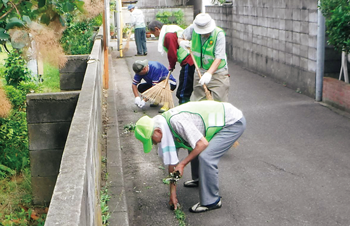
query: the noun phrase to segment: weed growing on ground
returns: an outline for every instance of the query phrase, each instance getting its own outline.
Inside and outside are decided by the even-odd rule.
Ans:
[[[38,208],[33,206],[32,203],[31,177],[29,168],[25,168],[21,174],[10,177],[2,178],[0,180],[0,201],[1,199],[0,208],[0,225],[28,225],[43,226],[46,218],[47,208]]]
[[[186,226],[185,220],[186,218],[185,214],[179,205],[178,205],[177,209],[174,211],[175,215],[175,217],[178,221],[179,222],[179,226]]]
[[[124,132],[125,134],[133,132],[135,129],[135,124],[131,122],[131,123],[128,124],[124,126]]]
[[[108,185],[107,185],[101,189],[100,194],[100,202],[102,217],[102,224],[105,225],[109,225],[108,221],[110,217],[109,208],[107,204],[107,203],[110,199],[111,198],[108,193]]]

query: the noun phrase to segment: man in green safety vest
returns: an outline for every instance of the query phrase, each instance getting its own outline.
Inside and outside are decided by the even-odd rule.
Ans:
[[[183,29],[176,25],[165,25],[161,22],[156,20],[151,22],[148,26],[150,32],[159,38],[158,43],[158,50],[162,55],[166,52],[169,64],[169,71],[173,71],[177,61],[181,65],[181,69],[179,77],[179,85],[177,89],[176,95],[179,101],[179,105],[190,101],[190,98],[193,91],[193,80],[195,68],[193,61],[187,50],[179,46],[178,37],[182,37]]]
[[[219,193],[218,172],[218,164],[220,159],[231,147],[244,131],[246,126],[246,121],[241,111],[229,103],[225,102],[209,101],[195,101],[180,105],[152,118],[145,116],[141,117],[137,122],[135,128],[135,137],[143,143],[144,152],[147,153],[152,150],[152,144],[158,144],[158,154],[163,160],[164,165],[168,166],[169,174],[178,171],[181,177],[186,165],[191,161],[192,180],[184,182],[185,187],[199,187],[200,202],[191,207],[190,211],[194,213],[198,213],[220,208],[222,204],[222,198]],[[176,193],[176,184],[174,181],[170,183],[170,206],[176,209],[178,204]],[[183,148],[190,151],[187,157],[179,161],[177,154],[178,148]]]
[[[195,61],[199,68],[203,77],[199,80],[199,76],[195,76],[194,83],[194,93],[193,91],[194,100],[202,100],[206,98],[205,92],[203,86],[205,84],[211,92],[214,100],[221,101],[228,101],[228,93],[230,85],[230,82],[227,63],[226,50],[226,44],[225,33],[222,28],[217,27],[215,22],[208,13],[199,13],[196,17],[192,24],[183,31],[183,39],[179,39],[180,46],[187,48],[191,48],[195,59]]]

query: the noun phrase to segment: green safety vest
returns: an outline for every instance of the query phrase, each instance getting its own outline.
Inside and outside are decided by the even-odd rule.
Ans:
[[[206,70],[208,70],[212,64],[215,58],[215,48],[218,34],[221,32],[225,32],[220,28],[216,27],[210,36],[203,44],[202,46],[201,41],[201,35],[196,33],[193,29],[192,38],[192,51],[196,62],[198,66],[205,69]],[[222,59],[219,65],[218,69],[219,69],[223,68],[226,64],[226,60]]]
[[[180,45],[177,51],[177,61],[180,63],[189,55],[188,51],[183,48]],[[181,36],[184,30],[180,27],[175,25],[170,25],[172,26],[176,26],[177,28],[177,30],[175,32],[177,33],[177,37]],[[166,25],[166,29],[164,37],[165,37],[166,34],[170,32],[173,33],[174,33],[174,30],[170,30],[169,28],[171,27],[167,26]],[[169,50],[165,47],[164,46],[164,39],[163,42],[163,47],[166,53]]]
[[[221,130],[225,125],[225,112],[223,103],[209,100],[211,101],[190,102],[176,107],[169,110],[161,115],[165,118],[171,131],[173,135],[176,148],[184,148],[188,150],[193,150],[174,130],[171,125],[170,121],[173,116],[181,113],[186,112],[199,115],[202,119],[204,123],[205,129],[205,137],[209,142],[213,138],[215,134]]]

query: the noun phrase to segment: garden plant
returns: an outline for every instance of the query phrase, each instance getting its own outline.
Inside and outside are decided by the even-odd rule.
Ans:
[[[93,27],[102,25],[101,13],[103,8],[103,1],[99,0],[86,1],[80,0],[67,1],[63,0],[29,0],[25,1],[17,0],[1,0],[0,6],[0,107],[7,106],[0,111],[0,225],[44,225],[47,207],[43,206],[32,206],[30,165],[26,116],[26,97],[27,93],[59,91],[59,68],[64,66],[66,61],[65,54],[85,54],[91,52],[94,34]],[[42,76],[35,76],[27,67],[28,61],[32,59],[41,60],[44,64],[44,71]],[[70,42],[69,38],[79,37],[78,43]],[[65,40],[65,45],[61,42]]]

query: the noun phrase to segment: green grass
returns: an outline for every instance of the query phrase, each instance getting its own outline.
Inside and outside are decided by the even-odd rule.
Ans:
[[[59,69],[48,64],[44,64],[44,70],[43,81],[41,85],[41,92],[43,93],[56,92],[60,92],[60,82]]]
[[[60,84],[59,69],[48,64],[44,64],[44,73],[42,77],[43,81],[40,86],[40,91],[41,93],[60,92]],[[0,79],[3,85],[6,85],[6,82],[4,78],[5,66],[4,68],[5,62],[6,58],[7,59],[8,55],[5,51],[2,45],[0,45],[1,50],[0,55]],[[6,44],[10,52],[12,50],[12,46],[10,44]]]
[[[32,205],[32,198],[31,177],[29,168],[25,168],[21,174],[8,177],[4,178],[0,178],[0,219],[0,225],[25,225],[36,226],[43,225],[46,215],[45,207],[40,207],[41,212],[39,213],[39,208]],[[39,214],[35,215],[31,215],[34,211]]]

